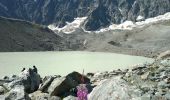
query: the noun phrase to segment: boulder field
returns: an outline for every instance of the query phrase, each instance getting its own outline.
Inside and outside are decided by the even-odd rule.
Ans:
[[[46,76],[42,79],[39,74],[34,72],[23,71],[20,75],[14,75],[11,77],[7,77],[7,76],[0,80],[0,100],[77,100],[77,87],[84,84],[88,90],[88,100],[170,100],[170,62],[169,57],[164,54],[170,54],[166,52],[159,55],[157,59],[153,63],[149,63],[139,64],[131,67],[130,69],[122,70],[119,69],[110,71],[95,73],[87,73],[85,76],[77,72],[72,72],[65,76],[56,75],[50,76]]]

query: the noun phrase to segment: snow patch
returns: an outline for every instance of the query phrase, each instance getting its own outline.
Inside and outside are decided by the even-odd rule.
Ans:
[[[139,21],[146,19],[142,16],[140,15],[139,15],[136,20]]]
[[[138,16],[136,20],[139,22],[126,21],[121,24],[112,24],[108,27],[107,28],[103,28],[97,31],[89,31],[85,30],[82,26],[83,31],[89,33],[99,33],[108,31],[117,30],[131,30],[135,28],[141,28],[147,25],[152,25],[150,24],[157,23],[163,21],[170,20],[170,12],[166,13],[164,15],[160,15],[156,17],[150,18],[144,20],[144,17],[140,15]],[[63,26],[65,27],[60,28],[56,26],[53,24],[49,25],[48,28],[54,31],[63,32],[67,34],[69,34],[73,32],[77,29],[81,27],[79,26],[88,18],[86,17],[77,17],[79,18],[74,18],[76,19],[72,22],[71,23],[67,22],[67,25]]]
[[[135,26],[135,24],[131,21],[126,21],[123,23],[118,25],[116,24],[112,24],[107,28],[100,29],[99,31],[95,31],[95,33],[98,33],[112,30],[118,30],[116,29],[123,30],[132,30]]]
[[[75,18],[74,21],[69,23],[68,21],[67,24],[68,25],[63,26],[65,27],[60,28],[56,26],[53,24],[49,25],[48,28],[54,31],[65,32],[63,33],[69,34],[73,32],[80,27],[80,25],[88,18],[86,17],[77,17],[79,18]]]
[[[95,33],[97,33],[109,31],[118,29],[121,30],[131,30],[135,28],[141,28],[147,25],[149,25],[163,21],[165,21],[170,20],[170,12],[166,13],[164,15],[160,15],[156,17],[150,18],[144,20],[144,17],[139,15],[137,18],[139,21],[139,19],[143,19],[144,21],[133,22],[131,21],[125,21],[124,23],[120,24],[112,24],[107,28],[100,29],[99,31],[95,31]]]

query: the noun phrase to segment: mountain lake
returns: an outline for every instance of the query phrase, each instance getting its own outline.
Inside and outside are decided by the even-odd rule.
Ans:
[[[96,52],[75,51],[62,51],[60,52],[55,51],[51,52],[1,52],[0,55],[0,79],[4,76],[18,75],[24,67],[26,68],[30,68],[34,65],[38,68],[38,72],[39,72],[41,76],[50,75],[65,75],[73,71],[79,71],[81,74],[84,68],[85,73],[89,72],[93,72],[110,71],[114,69],[125,69],[131,67],[132,65],[146,63],[146,62],[150,63],[154,61],[152,58],[148,58],[144,57],[127,55],[121,54],[112,53]]]

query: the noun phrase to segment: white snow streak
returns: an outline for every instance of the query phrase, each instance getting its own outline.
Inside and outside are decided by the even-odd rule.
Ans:
[[[56,30],[60,32],[62,31],[63,32],[67,34],[69,34],[73,32],[78,28],[79,28],[81,24],[85,21],[87,17],[78,17],[77,19],[76,17],[74,21],[69,23],[68,21],[67,24],[68,25],[63,26],[65,27],[59,28],[52,24],[48,26],[48,28],[54,31],[56,31]]]

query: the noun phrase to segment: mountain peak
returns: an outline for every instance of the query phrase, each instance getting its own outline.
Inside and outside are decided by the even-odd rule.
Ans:
[[[40,0],[28,0],[13,0],[11,3],[11,0],[3,0],[5,1],[0,1],[0,16],[8,17],[12,18],[21,19],[34,22],[39,24],[48,25],[54,23],[61,28],[62,27],[64,27],[67,23],[65,22],[71,22],[75,19],[73,18],[82,17],[87,17],[87,18],[84,24],[86,30],[88,30],[92,31],[107,27],[111,24],[120,24],[128,20],[135,22],[140,20],[144,20],[146,18],[154,17],[160,15],[170,12],[170,1],[168,0]]]

